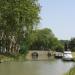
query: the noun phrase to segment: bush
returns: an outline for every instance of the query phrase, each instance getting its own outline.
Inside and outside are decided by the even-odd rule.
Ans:
[[[28,50],[28,46],[25,41],[23,41],[20,46],[20,50],[19,53],[22,54],[26,54]]]

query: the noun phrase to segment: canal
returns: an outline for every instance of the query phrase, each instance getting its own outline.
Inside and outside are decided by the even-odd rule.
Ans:
[[[66,72],[72,67],[74,66],[74,63],[72,62],[64,62],[61,60],[60,59],[58,60],[54,59],[56,60],[42,61],[32,61],[18,62],[5,62],[0,64],[0,75],[62,75]]]

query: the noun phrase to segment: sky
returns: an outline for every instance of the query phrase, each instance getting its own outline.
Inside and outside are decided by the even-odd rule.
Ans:
[[[40,23],[39,28],[48,28],[52,29],[53,32],[58,39],[60,39],[65,40],[70,39],[74,37],[75,37],[75,0],[39,0],[39,2],[41,6],[41,10],[40,15],[41,19]]]

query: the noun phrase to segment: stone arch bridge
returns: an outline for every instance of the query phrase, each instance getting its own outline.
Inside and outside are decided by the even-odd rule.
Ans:
[[[36,60],[48,60],[49,58],[50,56],[51,58],[52,52],[48,51],[44,51],[32,50],[33,51],[29,51],[26,57],[27,60],[34,60],[36,57]]]

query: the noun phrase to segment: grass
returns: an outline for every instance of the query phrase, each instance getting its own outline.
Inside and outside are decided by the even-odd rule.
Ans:
[[[72,52],[73,58],[75,58],[75,52]]]
[[[75,62],[75,52],[72,52],[73,59]]]
[[[73,69],[69,69],[71,70],[64,75],[75,75],[75,67],[71,68]]]
[[[10,54],[0,54],[0,62],[5,62],[18,61],[25,61],[26,59],[25,60],[25,55],[23,54],[12,55]]]

